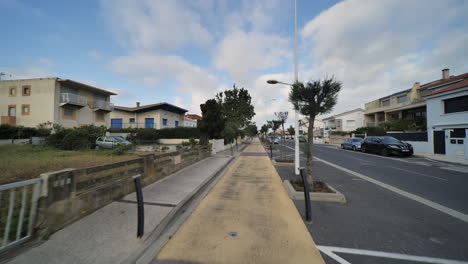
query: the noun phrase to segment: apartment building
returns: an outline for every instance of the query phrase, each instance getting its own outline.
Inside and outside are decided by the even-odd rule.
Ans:
[[[1,124],[8,124],[14,126],[35,127],[41,123],[50,122],[61,125],[68,128],[86,125],[107,126],[109,122],[109,113],[113,110],[113,106],[110,102],[110,96],[117,94],[72,80],[57,78],[38,78],[34,79],[8,80],[0,80],[0,108]]]
[[[421,93],[427,104],[427,126],[429,150],[432,154],[439,154],[461,159],[468,160],[468,73],[463,74],[456,76],[449,76],[448,69],[445,78],[425,85],[421,89]]]
[[[146,105],[142,106],[138,101],[135,107],[114,106],[114,110],[111,114],[111,128],[153,128],[157,129],[178,127],[184,124],[185,113],[188,111],[184,109],[165,102],[161,103]]]
[[[186,127],[197,127],[197,122],[202,119],[202,117],[196,114],[187,114],[186,116],[185,114],[184,125]]]
[[[414,119],[419,117],[424,118],[426,117],[426,102],[421,98],[420,89],[421,87],[419,82],[416,82],[411,89],[408,89],[395,93],[386,96],[365,104],[365,126],[378,126],[379,123],[396,120],[409,119]]]
[[[364,110],[361,108],[356,108],[356,109],[338,114],[322,119],[324,126],[324,137],[329,137],[330,132],[335,131],[353,131],[360,127],[364,126]]]

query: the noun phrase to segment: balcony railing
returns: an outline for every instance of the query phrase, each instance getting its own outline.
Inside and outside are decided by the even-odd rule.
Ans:
[[[80,106],[82,107],[86,105],[87,103],[87,98],[83,96],[75,95],[77,94],[67,93],[61,93],[60,101],[60,105],[62,106],[68,104],[70,104]]]
[[[96,110],[113,111],[114,107],[114,105],[113,104],[106,101],[94,101],[93,107],[95,111]]]

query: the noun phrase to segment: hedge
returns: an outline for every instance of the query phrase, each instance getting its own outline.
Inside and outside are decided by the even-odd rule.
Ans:
[[[133,142],[138,142],[147,141],[145,142],[155,141],[159,139],[198,139],[201,137],[201,133],[198,128],[188,127],[177,127],[173,128],[167,128],[158,130],[153,128],[127,129],[122,129],[118,130],[116,129],[112,129],[111,132],[120,133],[131,133],[129,140]]]
[[[49,129],[39,128],[35,128],[19,126],[11,126],[6,124],[2,124],[1,126],[0,124],[0,139],[21,139],[30,138],[36,136],[44,137],[50,135],[51,130]]]

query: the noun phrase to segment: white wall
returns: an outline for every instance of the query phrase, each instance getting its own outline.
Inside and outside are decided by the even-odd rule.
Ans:
[[[342,121],[342,131],[352,131],[364,126],[364,111],[356,111],[354,112],[338,116],[335,118],[343,120]],[[354,121],[353,123],[349,122],[347,121]]]
[[[468,137],[463,138],[464,144],[450,144],[450,130],[455,128],[468,128],[468,118],[468,112],[452,113],[444,114],[444,100],[456,97],[468,95],[468,88],[467,88],[457,90],[452,93],[447,93],[441,96],[435,97],[430,97],[426,99],[427,111],[427,119],[428,141],[431,146],[430,153],[434,153],[433,144],[433,136],[434,130],[444,130],[445,132],[446,155],[458,158],[468,159]],[[467,129],[466,133],[468,136],[468,129]],[[458,138],[454,140],[461,139]]]
[[[422,153],[431,153],[432,149],[432,143],[423,141],[403,141],[412,145],[414,150],[415,154]]]

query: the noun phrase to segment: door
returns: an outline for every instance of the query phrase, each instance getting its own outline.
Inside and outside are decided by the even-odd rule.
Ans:
[[[444,154],[446,153],[445,144],[445,131],[443,130],[441,131],[434,131],[433,137],[434,151],[435,154]]]
[[[14,106],[10,106],[8,109],[8,116],[12,117],[16,117],[16,107]]]
[[[145,118],[145,128],[154,128],[154,118]]]
[[[111,128],[123,128],[123,119],[111,119]]]

